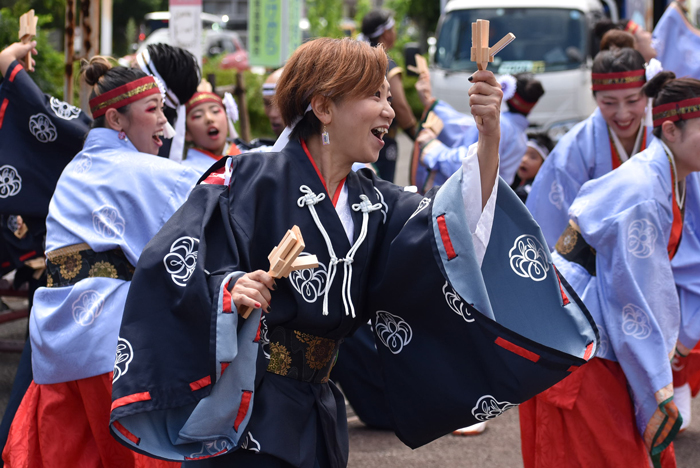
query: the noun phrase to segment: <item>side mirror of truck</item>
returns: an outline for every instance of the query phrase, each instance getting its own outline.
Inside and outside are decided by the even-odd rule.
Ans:
[[[415,54],[420,54],[420,48],[418,42],[412,42],[405,44],[403,54],[404,52],[404,57],[407,75],[408,76],[419,76],[414,72],[410,69],[417,66],[415,58]],[[409,65],[413,67],[409,68]]]

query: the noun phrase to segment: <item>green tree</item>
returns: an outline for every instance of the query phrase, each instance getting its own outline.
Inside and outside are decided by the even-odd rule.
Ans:
[[[307,10],[307,17],[309,21],[311,37],[322,37],[343,38],[344,34],[340,25],[342,17],[342,9],[338,0],[306,0]]]

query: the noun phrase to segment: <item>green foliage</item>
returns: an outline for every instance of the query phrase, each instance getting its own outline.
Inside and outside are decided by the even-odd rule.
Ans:
[[[251,134],[252,138],[256,138],[265,137],[274,138],[269,121],[264,112],[262,93],[262,84],[267,77],[255,74],[249,71],[245,71],[243,75],[246,92],[246,100],[251,128]],[[216,83],[217,87],[228,86],[235,85],[236,77],[236,70],[222,70],[219,66],[223,55],[214,58],[210,58],[203,66],[202,72],[204,77],[214,74],[216,78]],[[236,123],[236,128],[240,133],[240,123]]]
[[[53,96],[62,97],[63,91],[63,77],[64,61],[63,54],[55,51],[48,42],[48,35],[45,27],[51,23],[51,15],[38,15],[39,19],[36,38],[38,55],[34,57],[37,63],[35,67],[36,71],[32,74],[32,78],[42,91]],[[12,9],[8,8],[0,8],[0,47],[4,48],[11,43],[18,41],[19,17],[30,9],[28,0],[19,0]]]
[[[344,34],[340,25],[342,17],[342,8],[338,0],[307,0],[306,5],[307,17],[309,21],[311,37],[322,37],[343,38]]]

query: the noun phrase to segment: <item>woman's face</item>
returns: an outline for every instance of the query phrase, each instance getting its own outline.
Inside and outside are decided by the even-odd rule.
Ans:
[[[700,118],[695,118],[685,121],[684,127],[680,130],[680,134],[673,143],[664,139],[674,154],[679,175],[700,171]]]
[[[652,34],[639,26],[634,34],[636,42],[635,49],[640,52],[646,62],[649,62],[653,58],[657,57],[657,52],[652,45]]]
[[[620,139],[635,138],[642,121],[646,115],[646,107],[647,101],[641,91],[641,88],[600,91],[596,92],[595,99],[605,121]]]
[[[187,116],[186,125],[186,141],[192,142],[196,146],[217,155],[223,154],[228,130],[228,126],[227,117],[224,109],[220,104],[211,102],[201,104],[192,109]]]
[[[380,37],[378,42],[384,45],[385,50],[389,50],[393,48],[395,44],[397,36],[395,25],[392,28],[384,32]]]
[[[522,181],[534,179],[538,172],[543,162],[543,159],[538,151],[531,147],[527,147],[526,152],[521,161],[517,174]]]
[[[330,138],[331,149],[338,158],[338,162],[343,164],[356,162],[371,163],[377,160],[380,151],[384,145],[383,137],[387,133],[395,115],[394,111],[391,106],[391,96],[388,82],[385,78],[379,89],[370,96],[350,99],[345,99],[338,103],[331,102],[331,121],[327,128]]]
[[[162,140],[163,132],[167,120],[163,113],[163,103],[161,94],[149,96],[134,102],[130,105],[128,113],[124,115],[124,122],[122,129],[126,134],[129,139],[139,152],[156,155],[163,144]]]

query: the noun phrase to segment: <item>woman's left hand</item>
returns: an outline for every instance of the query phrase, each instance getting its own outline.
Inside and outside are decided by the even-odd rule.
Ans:
[[[468,92],[470,99],[470,106],[472,115],[476,117],[481,117],[482,123],[477,125],[480,134],[486,137],[500,139],[500,111],[503,94],[500,84],[496,80],[492,72],[488,71],[477,71],[472,76],[472,85]]]

